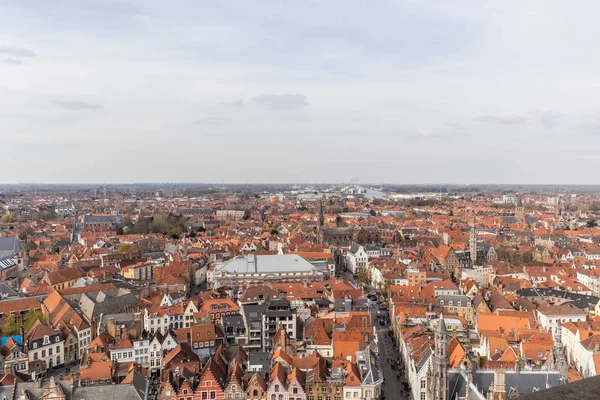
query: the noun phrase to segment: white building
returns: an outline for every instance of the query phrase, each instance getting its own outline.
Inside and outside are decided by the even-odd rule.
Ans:
[[[216,266],[212,272],[212,285],[215,289],[221,286],[229,286],[235,289],[242,290],[250,285],[275,283],[280,282],[291,282],[322,281],[324,277],[324,273],[315,266],[296,254],[258,255],[252,253],[245,255],[241,255]]]
[[[187,328],[191,326],[193,322],[193,316],[198,310],[193,300],[188,302],[183,302],[170,306],[147,308],[144,311],[144,329],[151,334],[153,334],[158,331],[165,335],[169,329],[174,329]]]
[[[64,364],[64,341],[60,333],[49,327],[38,320],[29,330],[26,335],[28,352],[28,360],[31,368],[33,369],[32,363],[35,364],[40,361],[44,362],[45,368],[48,369]]]
[[[176,347],[178,343],[177,338],[170,331],[163,335],[159,332],[156,332],[150,340],[149,349],[150,369],[158,369],[162,367],[162,360],[165,354],[169,351]]]
[[[367,270],[369,266],[368,255],[362,245],[353,244],[350,249],[346,255],[346,263],[347,267],[354,275],[358,275],[359,273]]]
[[[550,305],[544,302],[536,311],[536,317],[541,326],[547,331],[551,332],[554,338],[556,334],[559,326],[566,322],[573,322],[586,321],[589,314],[568,303],[559,305]]]

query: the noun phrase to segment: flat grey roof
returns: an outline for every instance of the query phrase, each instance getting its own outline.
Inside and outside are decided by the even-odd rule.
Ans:
[[[316,269],[313,265],[300,256],[291,254],[283,254],[279,255],[250,255],[246,256],[240,255],[226,262],[215,271],[220,272],[225,271],[232,274],[241,273],[252,273],[256,271],[258,273],[278,273],[301,272],[310,272]]]

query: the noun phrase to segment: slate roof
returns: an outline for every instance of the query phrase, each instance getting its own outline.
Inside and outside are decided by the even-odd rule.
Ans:
[[[125,307],[137,305],[139,301],[136,296],[127,291],[120,289],[114,289],[110,290],[97,292],[90,292],[82,294],[79,301],[79,306],[81,310],[90,320],[94,317],[104,314],[118,312],[124,309]]]
[[[527,394],[546,389],[547,385],[553,387],[560,385],[560,373],[555,371],[522,371],[518,373],[513,371],[507,371],[505,375],[505,381],[507,397],[508,399],[515,390],[520,394]],[[477,370],[472,375],[471,395],[469,400],[475,400],[480,398],[473,392],[478,391],[486,398],[491,385],[493,384],[494,376],[494,370]],[[465,371],[459,370],[450,370],[448,373],[448,399],[455,399],[457,394],[460,398],[465,396],[466,381],[467,377]],[[539,397],[545,399],[554,397]]]
[[[600,391],[600,376],[596,376],[572,383],[555,387],[537,392],[523,395],[517,398],[519,400],[545,400],[550,399],[573,400],[596,400]]]
[[[545,296],[562,298],[569,301],[569,303],[576,307],[581,309],[594,308],[600,300],[600,297],[579,294],[555,289],[541,288],[529,288],[516,291],[518,295],[524,297],[540,297]]]
[[[23,250],[25,250],[21,243],[17,238],[13,237],[0,237],[0,252],[25,251]]]
[[[70,381],[58,381],[55,383],[57,390],[63,393],[67,400],[104,400],[108,399],[115,400],[143,400],[147,399],[149,381],[144,378],[138,373],[134,372],[132,382],[127,384],[90,386],[84,387],[70,387]],[[38,388],[36,382],[17,382],[14,392],[16,396],[20,395],[25,389],[29,400],[42,400],[44,391],[49,384],[42,384],[43,388]],[[0,390],[0,397],[4,393]],[[3,390],[11,387],[4,387]],[[7,399],[13,398],[8,396]]]

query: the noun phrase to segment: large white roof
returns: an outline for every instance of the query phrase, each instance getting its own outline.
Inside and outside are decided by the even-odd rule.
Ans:
[[[257,255],[251,254],[246,256],[240,255],[226,262],[216,270],[219,272],[225,271],[232,274],[239,273],[268,273],[276,273],[305,272],[309,272],[315,269],[313,265],[300,256],[292,254],[266,255]],[[256,260],[256,268],[253,260]]]

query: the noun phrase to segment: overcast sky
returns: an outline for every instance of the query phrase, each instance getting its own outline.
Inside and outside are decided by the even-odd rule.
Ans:
[[[600,183],[600,54],[598,50],[600,1],[576,2],[544,0],[494,1],[385,1],[343,0],[288,1],[66,0],[10,0],[0,2],[0,146],[3,168],[0,183],[225,182],[340,182],[354,180],[365,183]]]

